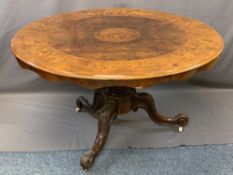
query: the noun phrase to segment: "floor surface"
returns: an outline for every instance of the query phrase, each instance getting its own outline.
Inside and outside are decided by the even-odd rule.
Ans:
[[[101,155],[97,158],[93,167],[87,172],[80,170],[79,161],[80,157],[85,151],[39,152],[35,153],[0,153],[0,175],[233,175],[233,144],[228,144],[226,145],[214,145],[192,146],[182,146],[174,148],[146,149],[134,149],[112,150],[104,150]]]

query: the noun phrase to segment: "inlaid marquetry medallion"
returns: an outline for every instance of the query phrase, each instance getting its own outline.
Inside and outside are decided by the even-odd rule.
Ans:
[[[112,42],[123,42],[132,41],[140,37],[140,33],[137,31],[132,29],[126,28],[105,28],[107,29],[103,29],[95,33],[95,37],[99,40],[101,41]]]
[[[60,24],[58,32],[54,31],[50,35],[50,41],[53,47],[68,54],[90,59],[99,60],[109,60],[113,61],[118,60],[133,60],[159,56],[174,51],[182,46],[186,41],[186,35],[184,31],[173,24],[162,20],[154,20],[140,17],[118,16],[106,16],[104,17],[99,17],[68,21]]]

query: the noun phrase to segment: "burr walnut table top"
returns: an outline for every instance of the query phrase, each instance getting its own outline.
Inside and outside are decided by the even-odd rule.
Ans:
[[[89,88],[96,88],[108,86],[117,86],[142,87],[149,86],[161,82],[171,80],[181,80],[189,78],[198,71],[210,67],[216,60],[220,54],[223,48],[223,39],[216,31],[207,25],[196,20],[171,14],[153,11],[134,9],[117,9],[99,9],[68,13],[50,17],[32,23],[19,31],[12,40],[12,48],[15,55],[21,66],[35,71],[43,77],[50,80],[64,80],[77,83],[82,86]]]

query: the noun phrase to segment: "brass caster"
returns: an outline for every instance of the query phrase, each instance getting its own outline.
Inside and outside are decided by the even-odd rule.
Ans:
[[[179,125],[178,132],[181,133],[184,131],[184,127],[180,126]]]
[[[78,107],[76,107],[75,112],[79,112],[80,110],[80,108]]]

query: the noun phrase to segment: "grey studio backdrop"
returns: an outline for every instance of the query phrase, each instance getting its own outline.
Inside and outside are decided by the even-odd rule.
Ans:
[[[80,95],[85,95],[90,101],[94,92],[75,85],[62,82],[49,82],[44,80],[34,73],[30,71],[21,69],[17,63],[11,52],[10,45],[10,40],[17,30],[29,23],[44,17],[70,11],[75,11],[84,9],[110,7],[123,7],[153,9],[187,16],[195,18],[207,23],[219,31],[224,38],[225,42],[225,49],[216,66],[211,71],[201,72],[187,82],[173,82],[151,87],[143,90],[150,93],[155,97],[158,109],[162,113],[166,115],[174,115],[183,111],[189,114],[190,118],[190,122],[184,133],[177,133],[176,129],[172,127],[165,127],[159,126],[151,122],[145,112],[140,110],[136,113],[130,113],[119,117],[119,119],[113,122],[108,141],[105,148],[144,148],[169,147],[181,145],[214,144],[233,143],[233,59],[233,0],[227,0],[136,0],[126,1],[120,0],[116,1],[106,0],[29,0],[0,0],[0,151],[30,151],[53,150],[86,149],[92,146],[95,136],[98,122],[87,114],[74,112],[76,98]]]

